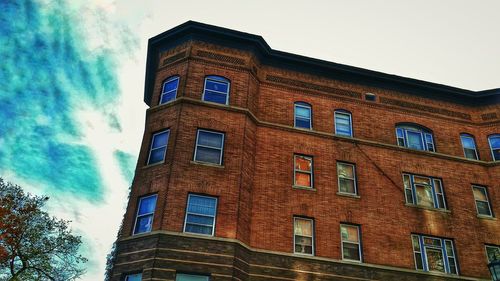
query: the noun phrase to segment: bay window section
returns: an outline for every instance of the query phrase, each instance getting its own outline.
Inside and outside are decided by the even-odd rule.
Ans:
[[[137,211],[135,223],[134,230],[133,234],[137,234],[149,232],[152,230],[152,227],[155,209],[156,208],[157,194],[153,195],[147,196],[139,198],[138,210]]]
[[[160,104],[162,104],[175,100],[176,98],[177,91],[179,82],[179,76],[175,76],[168,78],[163,84],[161,96],[160,100]]]
[[[398,145],[409,148],[419,150],[435,151],[435,147],[432,133],[428,130],[418,125],[410,125],[407,124],[403,125],[398,125],[396,128],[396,133],[397,141]]]
[[[225,105],[229,104],[229,96],[230,84],[229,80],[225,78],[220,76],[210,75],[205,78],[205,81],[203,95],[203,101],[213,102]]]
[[[294,217],[294,253],[309,255],[314,255],[314,223],[312,219],[308,219],[299,217]]]
[[[446,209],[446,202],[443,188],[441,180],[436,178],[415,175],[403,173],[403,179],[405,194],[405,199],[407,204],[409,204],[431,208],[442,209]]]
[[[313,188],[313,158],[309,156],[300,155],[294,154],[294,186],[300,187]]]
[[[452,274],[458,274],[458,270],[456,257],[453,240],[421,235],[414,234],[411,236],[416,269],[425,271]]]
[[[464,156],[469,159],[471,159],[478,160],[479,159],[476,147],[475,141],[472,135],[466,134],[461,134],[460,136],[463,149],[464,153]]]
[[[224,133],[215,132],[206,130],[198,129],[197,134],[195,151],[194,156],[194,161],[219,165],[222,165],[222,161],[224,141]]]
[[[153,134],[149,151],[147,164],[150,165],[163,162],[165,158],[168,143],[169,135],[169,130],[166,130]]]
[[[213,197],[197,195],[193,194],[189,194],[188,199],[186,213],[185,223],[184,228],[184,232],[207,235],[213,236],[214,234],[216,214],[217,204],[217,198]]]

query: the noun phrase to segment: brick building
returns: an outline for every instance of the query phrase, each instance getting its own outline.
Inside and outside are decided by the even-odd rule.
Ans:
[[[113,280],[174,280],[479,280],[489,279],[487,262],[500,252],[500,225],[496,217],[500,212],[500,89],[475,92],[319,60],[274,50],[259,36],[193,22],[187,22],[149,40],[144,98],[147,105],[145,131],[122,232],[117,242],[117,256],[113,270]]]

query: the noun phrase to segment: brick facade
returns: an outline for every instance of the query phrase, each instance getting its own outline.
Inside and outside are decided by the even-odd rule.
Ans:
[[[143,280],[175,280],[175,271],[211,274],[211,280],[471,280],[488,278],[485,244],[500,245],[500,225],[496,217],[486,218],[477,215],[471,183],[487,187],[493,214],[499,213],[500,164],[493,161],[487,137],[500,132],[500,91],[491,95],[470,97],[453,88],[399,77],[396,82],[360,75],[354,78],[335,68],[334,74],[317,74],[325,62],[299,57],[309,63],[303,66],[294,55],[275,52],[264,56],[250,46],[224,44],[248,35],[190,22],[150,41],[145,99],[149,106],[142,145],[122,233],[118,241],[118,254],[113,271],[114,280],[119,280],[128,272],[143,272]],[[459,268],[459,276],[425,272],[415,270],[411,233],[453,239]],[[447,210],[423,208],[405,203],[403,172],[442,179]],[[188,193],[204,194],[218,198],[214,237],[209,237],[183,233]],[[198,128],[225,132],[223,165],[209,165],[192,161]],[[420,151],[397,146],[394,126],[402,122],[416,123],[432,130],[436,152]],[[293,255],[293,216],[314,218],[315,257]],[[340,223],[360,225],[363,263],[342,262]],[[132,235],[139,198],[148,194],[158,194],[151,234]],[[219,75],[230,80],[229,106],[201,101],[206,75]],[[314,188],[307,190],[293,187],[293,154],[312,155]],[[356,164],[358,196],[346,196],[338,193],[336,161]],[[146,166],[153,132],[170,129],[167,152],[163,163]],[[334,135],[334,112],[338,108],[352,113],[353,138]],[[312,105],[312,130],[294,128],[294,104],[298,100]],[[176,101],[158,106],[163,80],[179,74],[180,80]],[[480,160],[465,159],[459,133],[468,133],[474,136]],[[417,84],[408,90],[395,90],[393,84]],[[375,93],[376,101],[366,101],[365,93]],[[220,41],[208,38],[211,31],[224,39]],[[281,57],[289,56],[287,63],[274,63]]]

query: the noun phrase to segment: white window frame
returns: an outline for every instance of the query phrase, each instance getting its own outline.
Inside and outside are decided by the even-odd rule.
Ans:
[[[338,188],[338,192],[344,194],[354,195],[358,195],[357,185],[356,172],[356,168],[355,164],[347,163],[348,162],[337,161],[337,170]],[[341,178],[347,179],[348,180],[352,180],[354,184],[354,193],[344,192],[340,190],[341,183],[340,182]],[[340,173],[339,172],[339,165],[351,166],[352,168],[353,174],[353,178],[341,177]]]
[[[352,115],[350,112],[343,110],[335,110],[334,113],[334,118],[335,134],[337,135],[344,136],[353,137],[352,119]],[[338,133],[337,128],[337,115],[345,115],[349,117],[349,123],[350,131],[350,135],[340,134]]]
[[[485,251],[486,259],[487,263],[493,262],[489,260],[488,252],[488,248],[491,248],[498,249],[499,252],[500,250],[500,246],[493,245],[489,245],[485,244]]]
[[[431,208],[439,210],[448,210],[446,199],[443,183],[441,179],[432,177],[419,175],[408,173],[402,173],[403,179],[403,186],[405,181],[405,176],[409,177],[410,188],[404,186],[405,196],[405,203],[425,208]],[[429,180],[432,193],[432,198],[434,207],[430,207],[419,204],[418,199],[416,188],[416,185],[424,185],[426,184],[416,183],[415,184],[414,177],[426,178]],[[438,196],[441,196],[443,200],[443,207],[440,209],[439,204]],[[439,182],[441,188],[441,192],[438,191],[435,182]],[[408,202],[408,192],[412,192],[411,193],[412,202]]]
[[[201,163],[204,163],[216,165],[222,165],[223,156],[224,150],[225,137],[225,133],[224,133],[213,131],[202,129],[197,129],[197,132],[195,144],[195,150],[194,157],[193,161]],[[207,148],[212,149],[220,150],[219,162],[217,163],[207,162],[199,160],[196,159],[197,156],[198,146]],[[200,131],[212,134],[217,134],[222,136],[222,144],[220,148],[211,146],[203,145],[198,144],[199,136]]]
[[[152,165],[164,163],[168,146],[168,144],[170,136],[170,129],[166,129],[166,130],[161,131],[153,134],[151,138],[149,150],[148,157],[147,165]],[[153,146],[155,138],[158,134],[159,135],[165,133],[167,133],[167,137],[166,144],[162,146],[155,148],[155,150],[163,148],[165,148],[162,161],[161,161],[154,163],[150,163],[152,151],[153,151]]]
[[[463,133],[461,135],[460,133],[460,138],[464,154],[464,157],[468,159],[479,160],[479,157],[475,140],[473,136],[469,134]],[[463,141],[463,138],[467,138],[471,140],[472,140],[473,146],[475,147],[471,148],[466,148]],[[474,152],[475,158],[471,158],[467,157],[466,150],[466,149],[473,150]]]
[[[218,198],[216,197],[203,195],[195,194],[190,193],[189,195],[188,193],[188,198],[186,204],[185,216],[184,223],[183,232],[186,233],[198,235],[209,236],[214,236],[215,232],[216,222],[217,212],[218,202]],[[213,219],[212,229],[212,233],[210,234],[206,234],[186,231],[187,222],[187,218],[189,214],[206,217],[212,217],[212,216],[201,214],[196,213],[192,213],[188,211],[189,207],[189,204],[191,196],[207,198],[211,199],[215,199],[215,207]],[[206,226],[208,225],[204,225],[202,226]],[[189,223],[192,224],[194,223]]]
[[[444,264],[444,269],[446,274],[455,275],[460,275],[459,271],[457,258],[455,246],[451,239],[437,237],[426,235],[413,234],[410,236],[412,245],[412,252],[414,253],[415,269],[420,271],[443,273],[438,271],[430,271],[429,268],[426,249],[431,248],[429,249],[441,250],[441,252]],[[423,241],[427,238],[440,241],[440,247],[427,245]],[[418,269],[416,263],[417,265],[417,258],[416,253],[420,253],[423,269]],[[420,252],[415,251],[415,247],[413,241],[413,237],[416,237],[419,243]],[[449,264],[449,260],[451,258],[453,259],[455,268],[457,272],[455,273],[451,273],[451,267]],[[451,250],[452,254],[450,257],[447,252],[447,247],[451,244]]]
[[[487,188],[483,186],[477,185],[472,185],[471,188],[472,186],[473,195],[476,208],[477,215],[482,216],[489,217],[493,217],[493,214],[490,202]],[[487,203],[490,215],[480,214],[479,211],[477,203],[477,201],[484,202],[486,202]],[[485,193],[487,201],[477,200],[474,194],[474,188],[481,189],[483,189]]]
[[[303,102],[295,102],[294,105],[294,126],[295,128],[311,130],[313,129],[312,124],[312,106],[307,103]],[[299,107],[305,108],[309,110],[309,128],[297,127],[297,112],[296,108]],[[306,118],[302,118],[300,119],[304,119]]]
[[[313,158],[314,157],[301,154],[294,154],[294,162],[293,171],[294,177],[293,186],[307,188],[314,189],[314,165]],[[297,172],[301,173],[305,173],[310,174],[311,180],[311,186],[307,186],[297,185],[296,182],[296,174]],[[311,162],[311,169],[310,171],[300,170],[296,169],[296,157],[302,157],[310,160]]]
[[[493,161],[500,161],[500,159],[496,159],[494,154],[491,140],[493,138],[500,138],[500,134],[493,134],[489,136],[488,137],[488,141],[490,149],[491,154]]]
[[[208,90],[214,92],[221,94],[225,94],[226,98],[225,105],[229,105],[229,97],[231,82],[226,78],[222,76],[214,75],[209,75],[205,77],[204,83],[204,87],[202,96],[202,100],[206,102],[216,103],[217,104],[221,104],[214,102],[205,100],[205,93],[207,89],[206,86],[208,80],[220,84],[227,84],[227,92],[218,91],[214,90]]]
[[[157,194],[153,194],[151,195],[143,196],[139,198],[139,201],[137,205],[137,209],[135,219],[133,230],[133,235],[139,235],[137,234],[147,233],[152,231],[152,227],[154,222],[154,216],[156,208],[157,202]],[[139,217],[139,214],[140,209],[142,200],[143,200],[151,197],[155,197],[155,207],[151,213],[143,214],[140,217],[150,216],[152,217],[151,222],[151,226],[149,230],[144,232],[136,233],[136,228]]]
[[[293,250],[294,254],[304,255],[309,256],[314,256],[315,254],[315,229],[314,220],[312,219],[299,216],[294,216],[293,225]],[[304,220],[311,221],[311,230],[312,236],[310,236],[300,235],[302,236],[311,238],[311,254],[298,252],[295,252],[296,241],[295,226],[295,221],[298,220]]]
[[[178,86],[179,86],[180,78],[180,77],[176,75],[168,78],[163,82],[162,87],[162,92],[161,92],[159,104],[161,105],[164,104],[169,103],[175,100],[177,96]],[[173,90],[166,92],[164,90],[165,84],[177,80],[177,87]],[[172,92],[175,92],[174,98],[172,100],[165,102],[162,103],[163,97],[165,95]]]
[[[362,246],[361,239],[360,226],[356,225],[348,224],[340,224],[340,230],[341,246],[341,250],[342,260],[344,260],[354,262],[362,263],[363,259],[362,254],[361,244]],[[344,257],[344,243],[357,244],[358,248],[359,258],[361,259],[357,260],[349,259]],[[358,241],[359,242],[345,241],[343,240],[342,233],[342,227],[355,227],[357,231]]]

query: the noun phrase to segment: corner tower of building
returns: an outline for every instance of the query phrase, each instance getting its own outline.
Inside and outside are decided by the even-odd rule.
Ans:
[[[121,235],[117,242],[117,255],[112,272],[112,280],[401,280],[482,280],[488,278],[487,263],[497,255],[500,259],[500,225],[497,219],[500,175],[500,88],[476,92],[314,59],[274,50],[259,36],[194,22],[187,22],[149,40],[144,100],[148,107],[144,135]]]

